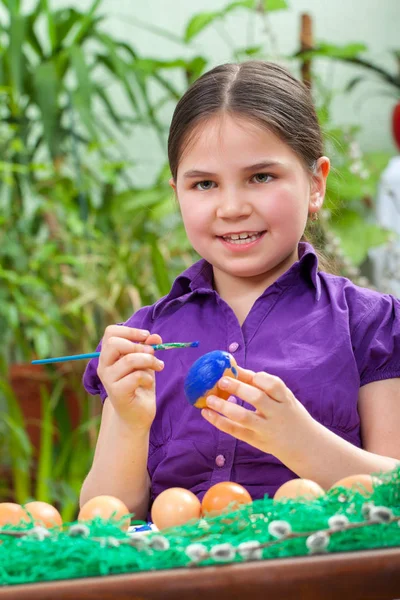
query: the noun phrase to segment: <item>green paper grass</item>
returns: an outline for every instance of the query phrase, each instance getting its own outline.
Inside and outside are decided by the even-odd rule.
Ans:
[[[248,560],[263,560],[320,553],[330,553],[400,546],[400,468],[380,476],[381,482],[368,497],[344,488],[332,490],[325,495],[312,501],[291,500],[277,501],[267,498],[245,505],[239,510],[214,517],[209,517],[158,533],[129,536],[112,523],[98,519],[88,524],[87,537],[70,535],[75,524],[69,523],[59,530],[50,530],[50,535],[42,540],[43,531],[31,527],[2,529],[0,536],[0,585],[8,585],[146,571],[233,563]],[[335,531],[329,519],[334,516],[346,516],[341,530]],[[240,545],[251,541],[253,550]],[[376,518],[385,522],[372,522]],[[283,526],[276,522],[284,522]]]

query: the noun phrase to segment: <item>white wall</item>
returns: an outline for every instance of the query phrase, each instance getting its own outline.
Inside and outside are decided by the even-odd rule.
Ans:
[[[289,0],[290,10],[271,13],[269,23],[280,53],[289,54],[297,49],[301,12],[308,12],[313,16],[315,39],[340,44],[356,41],[365,43],[369,49],[368,57],[375,62],[390,68],[395,73],[396,63],[389,53],[390,49],[400,48],[400,0]],[[181,36],[190,17],[197,12],[217,10],[227,4],[229,0],[135,0],[103,0],[103,10],[107,15],[107,23],[110,33],[130,42],[141,54],[156,57],[191,56],[195,47],[197,52],[211,58],[211,66],[231,59],[231,53],[218,28],[208,28],[195,39],[191,49],[151,33],[138,25],[138,20],[169,30],[173,34]],[[351,123],[361,126],[360,142],[363,150],[377,150],[396,151],[391,134],[391,111],[396,101],[394,96],[377,95],[378,92],[389,93],[389,87],[378,83],[372,73],[369,84],[363,84],[350,95],[342,94],[335,99],[333,106],[333,120],[339,124]],[[140,162],[138,174],[146,178],[146,174],[163,155],[156,144],[144,130],[140,135],[140,144],[137,139],[126,143]],[[350,65],[321,61],[318,64],[318,71],[323,81],[339,91],[356,75],[365,72]],[[226,34],[244,47],[252,31],[248,11],[239,10],[226,20]],[[53,6],[69,5],[73,2],[82,9],[88,8],[92,0],[53,0]],[[261,22],[256,31],[256,40],[264,39]]]

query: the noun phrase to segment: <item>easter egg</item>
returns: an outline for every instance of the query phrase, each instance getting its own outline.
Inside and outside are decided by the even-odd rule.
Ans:
[[[79,512],[78,521],[90,521],[97,517],[107,520],[108,519],[117,521],[127,516],[120,524],[121,529],[126,530],[129,528],[130,522],[130,518],[128,518],[130,512],[124,503],[116,497],[106,495],[102,495],[93,498],[86,502]]]
[[[193,519],[199,519],[201,515],[201,505],[196,495],[190,491],[183,488],[174,487],[163,491],[155,498],[151,511],[151,517],[153,522],[159,530],[182,525]]]
[[[19,504],[9,502],[0,503],[0,527],[7,525],[22,525],[22,521],[29,522],[29,518],[25,511]]]
[[[237,483],[228,481],[215,484],[205,493],[201,505],[203,515],[209,514],[212,515],[216,515],[225,512],[238,509],[240,505],[252,503],[252,499],[249,493],[244,487]]]
[[[306,479],[296,478],[286,482],[278,488],[274,496],[274,500],[280,500],[285,498],[290,499],[299,499],[303,498],[307,500],[311,500],[320,496],[324,495],[325,491],[320,485],[313,481]]]
[[[358,492],[363,495],[368,495],[373,492],[375,486],[379,483],[379,479],[368,474],[357,474],[345,477],[335,483],[331,488],[331,490],[340,487],[344,487],[352,490]]]
[[[237,363],[232,355],[228,352],[216,350],[208,353],[196,360],[190,368],[187,374],[184,385],[184,392],[189,403],[197,408],[204,408],[206,405],[206,398],[210,395],[214,394],[226,400],[229,398],[230,394],[221,390],[217,387],[217,383],[223,376],[238,377]]]
[[[43,526],[49,528],[58,526],[62,526],[63,522],[60,514],[56,508],[50,504],[40,501],[33,501],[25,504],[25,509],[36,525]]]

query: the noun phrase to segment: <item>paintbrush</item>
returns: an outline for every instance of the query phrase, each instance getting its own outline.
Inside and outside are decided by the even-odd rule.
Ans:
[[[66,356],[49,358],[45,359],[33,360],[31,364],[47,364],[61,362],[66,362],[70,361],[96,358],[100,356],[100,352],[95,352],[91,353]],[[151,344],[154,350],[166,350],[183,348],[198,347],[199,345],[199,341],[192,342],[187,342],[179,343],[177,342],[171,343]]]

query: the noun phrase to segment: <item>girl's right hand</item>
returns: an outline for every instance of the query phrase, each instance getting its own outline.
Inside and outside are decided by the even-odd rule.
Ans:
[[[106,328],[102,343],[97,373],[104,386],[109,400],[118,416],[127,424],[139,429],[149,430],[154,419],[156,411],[155,378],[155,371],[161,371],[165,364],[154,356],[154,349],[148,344],[155,344],[162,343],[161,336],[138,329],[117,325],[113,325]]]

